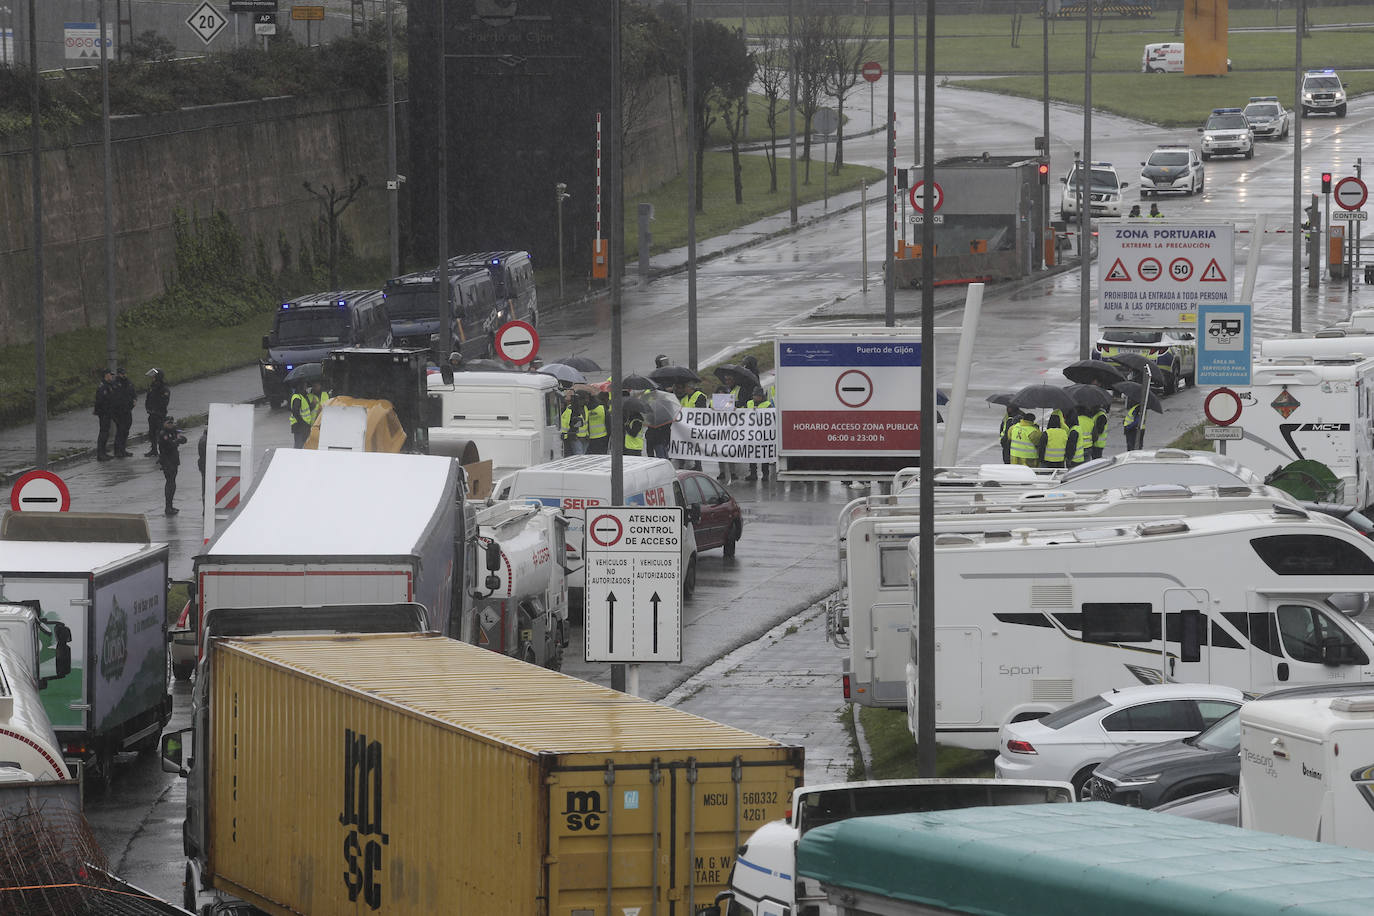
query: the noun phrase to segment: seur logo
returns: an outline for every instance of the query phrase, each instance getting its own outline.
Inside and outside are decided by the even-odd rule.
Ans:
[[[571,790],[566,793],[565,810],[562,812],[566,819],[568,830],[573,831],[589,830],[593,831],[599,829],[601,819],[605,811],[602,807],[601,793],[594,791]]]
[[[346,867],[343,876],[350,902],[356,901],[360,895],[371,909],[377,910],[382,904],[382,847],[389,843],[389,835],[383,831],[382,762],[382,747],[379,741],[368,741],[365,735],[346,728],[344,745],[342,813],[338,816],[340,824],[349,829],[344,838],[343,849]]]
[[[108,681],[116,680],[122,675],[128,655],[128,620],[125,612],[116,599],[104,633],[100,659],[101,676]]]

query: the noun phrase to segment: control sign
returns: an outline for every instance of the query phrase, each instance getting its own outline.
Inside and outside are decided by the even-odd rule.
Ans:
[[[529,364],[535,357],[539,348],[539,337],[533,326],[523,320],[513,320],[501,326],[495,334],[495,345],[497,354],[502,360],[517,365]]]
[[[44,470],[34,470],[25,474],[16,482],[11,491],[10,505],[13,511],[44,511],[53,512],[69,510],[71,501],[70,493],[64,481],[54,473]]]
[[[1104,222],[1099,228],[1098,320],[1101,327],[1196,327],[1198,309],[1205,304],[1230,303],[1234,294],[1234,227],[1228,223],[1197,224],[1151,220],[1143,222]]]
[[[919,213],[924,213],[924,180],[915,183],[910,190],[909,197],[912,207]],[[932,182],[933,187],[932,200],[932,212],[939,210],[943,204],[943,189],[938,183]]]
[[[597,506],[586,509],[584,555],[585,587],[585,660],[589,662],[636,663],[647,662],[681,662],[681,560],[684,517],[681,507]]]
[[[1335,201],[1340,208],[1347,211],[1359,210],[1365,204],[1368,195],[1367,186],[1359,177],[1350,176],[1342,179],[1336,183],[1333,193]]]

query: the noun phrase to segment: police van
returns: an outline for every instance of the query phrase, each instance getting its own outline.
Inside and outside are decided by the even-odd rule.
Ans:
[[[450,267],[481,267],[486,270],[492,281],[498,303],[499,322],[504,323],[511,320],[522,320],[537,326],[538,309],[534,270],[531,257],[527,251],[521,250],[479,252],[456,256],[449,260]]]
[[[465,359],[485,358],[495,355],[495,333],[503,321],[495,287],[487,270],[479,265],[449,266],[449,291],[453,349],[461,353]],[[438,269],[409,274],[388,280],[385,287],[385,305],[397,346],[429,348],[437,341],[441,327],[441,297]],[[446,358],[448,354],[435,354]]]
[[[514,471],[496,483],[494,498],[498,500],[526,500],[559,508],[568,519],[566,558],[569,589],[579,607],[585,586],[585,576],[583,556],[584,518],[587,509],[599,506],[611,506],[611,455],[580,455],[572,456]],[[683,509],[681,551],[683,598],[691,597],[695,588],[697,552],[692,520],[687,517],[689,509],[672,463],[665,459],[626,455],[623,459],[623,505],[655,507],[679,507]]]
[[[360,347],[390,347],[392,343],[391,329],[383,304],[382,292],[374,290],[347,290],[313,294],[285,302],[276,310],[271,331],[262,338],[262,347],[268,352],[259,362],[263,394],[272,408],[279,407],[291,394],[287,377],[295,367],[309,363],[322,363],[332,350]]]

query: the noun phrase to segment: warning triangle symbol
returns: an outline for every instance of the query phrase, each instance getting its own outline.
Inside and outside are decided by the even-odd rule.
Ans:
[[[1105,281],[1130,281],[1131,278],[1124,264],[1120,258],[1117,258],[1110,269],[1105,276]]]
[[[1226,282],[1227,278],[1223,272],[1215,258],[1212,258],[1201,276],[1199,280],[1209,282]]]

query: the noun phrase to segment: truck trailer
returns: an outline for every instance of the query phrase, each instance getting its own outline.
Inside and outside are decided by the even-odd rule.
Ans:
[[[218,638],[207,646],[209,723],[190,751],[207,778],[204,845],[198,850],[199,887],[238,897],[271,914],[370,912],[389,914],[479,913],[485,916],[576,916],[587,913],[694,913],[725,888],[738,845],[756,827],[782,816],[803,774],[803,750],[433,634]],[[186,750],[164,741],[164,765],[179,766]]]
[[[418,602],[428,610],[430,629],[456,637],[455,607],[462,608],[471,547],[464,510],[465,486],[461,468],[452,459],[422,455],[277,449],[272,451],[242,506],[193,561],[199,609]]]
[[[567,520],[557,508],[524,502],[495,501],[476,510],[479,551],[485,554],[490,566],[485,588],[474,594],[474,608],[464,617],[461,640],[555,670],[560,669],[570,637],[567,573],[562,559],[565,555]]]
[[[107,781],[117,752],[153,749],[172,709],[168,674],[166,605],[168,545],[136,543],[0,540],[0,602],[36,602],[45,620],[63,624],[70,636],[70,671],[59,676],[57,654],[46,652],[39,677],[49,679],[41,695],[45,712],[62,745],[64,758],[76,779],[83,779],[87,770]]]

